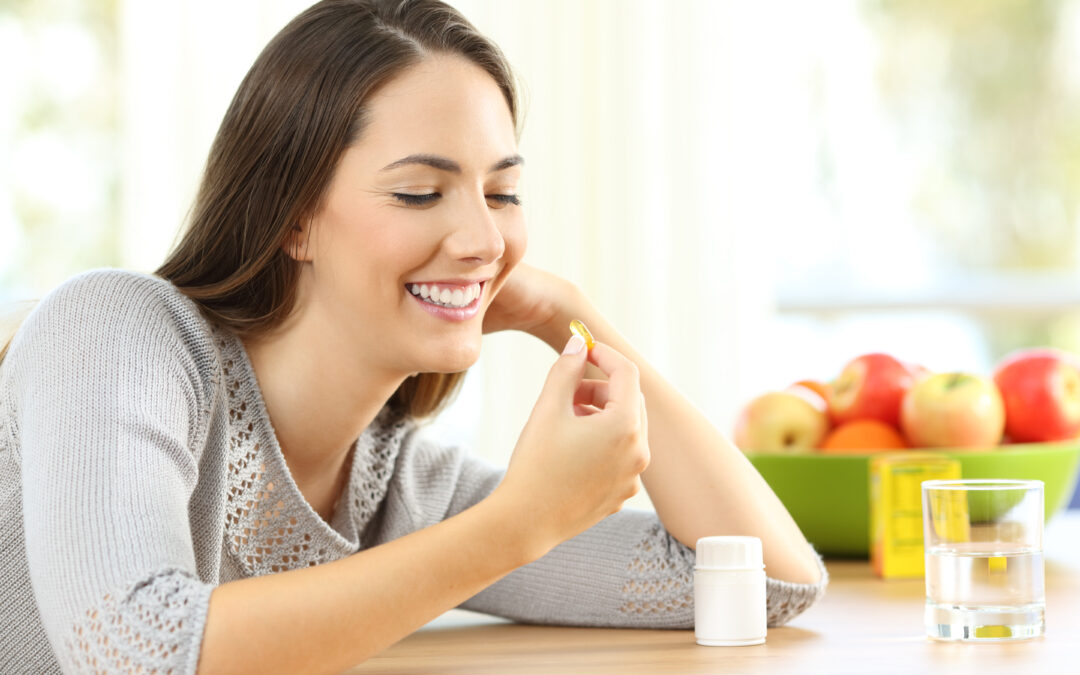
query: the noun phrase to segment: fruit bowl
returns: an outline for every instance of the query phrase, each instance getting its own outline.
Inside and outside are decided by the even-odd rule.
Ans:
[[[748,458],[784,504],[806,537],[820,554],[838,557],[867,557],[869,549],[869,461],[880,453],[862,454],[771,454],[747,453]],[[928,451],[959,459],[962,478],[1019,479],[1038,479],[1045,483],[1045,515],[1047,520],[1067,505],[1080,476],[1080,442],[1062,443],[1016,444],[980,451],[941,449]]]

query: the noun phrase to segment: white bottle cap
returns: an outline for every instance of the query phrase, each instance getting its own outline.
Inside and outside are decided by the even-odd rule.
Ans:
[[[761,541],[758,537],[746,536],[711,536],[698,539],[696,545],[696,569],[739,570],[747,570],[760,569],[764,567]]]

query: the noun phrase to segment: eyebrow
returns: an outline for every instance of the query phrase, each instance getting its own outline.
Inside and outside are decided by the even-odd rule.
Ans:
[[[381,173],[407,165],[417,164],[430,166],[439,170],[460,174],[462,168],[457,162],[441,156],[420,153],[411,155],[395,161],[381,169]],[[524,158],[520,155],[511,155],[497,162],[489,169],[489,174],[518,165],[524,165]]]

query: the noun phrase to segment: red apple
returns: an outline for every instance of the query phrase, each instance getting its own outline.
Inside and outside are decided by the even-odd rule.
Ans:
[[[828,390],[828,404],[833,423],[838,424],[857,419],[876,419],[895,426],[899,425],[900,407],[903,397],[915,382],[915,377],[907,365],[893,357],[882,353],[872,353],[858,357],[847,364],[837,378],[830,383]]]
[[[931,375],[917,382],[903,398],[901,422],[905,436],[914,447],[929,447],[983,448],[997,446],[1001,440],[1005,425],[1005,408],[997,386],[988,378],[968,373],[952,372]]]
[[[1071,439],[1080,434],[1080,367],[1075,356],[1059,350],[1043,348],[1021,350],[1011,354],[1001,361],[995,371],[994,380],[1001,392],[1006,410],[1006,432],[1013,442],[1039,442]]]
[[[812,453],[828,431],[828,420],[824,411],[807,396],[787,391],[766,393],[756,398],[744,407],[737,421],[734,436],[735,444],[741,449],[748,452],[779,453]]]

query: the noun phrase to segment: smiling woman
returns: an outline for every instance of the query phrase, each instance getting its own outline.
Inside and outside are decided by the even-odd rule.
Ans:
[[[437,0],[323,0],[298,16],[267,45],[240,86],[214,142],[188,229],[155,275],[101,268],[74,276],[45,297],[15,335],[0,369],[0,505],[0,541],[14,542],[0,559],[0,670],[334,672],[359,663],[455,605],[528,622],[594,626],[691,628],[693,545],[702,535],[745,534],[760,537],[769,571],[767,610],[771,625],[782,624],[822,595],[827,579],[823,566],[782,506],[744,457],[650,367],[571,283],[521,263],[527,240],[518,191],[522,175],[513,82],[501,53],[454,10]],[[479,353],[483,333],[519,330],[543,340],[558,354],[505,472],[420,432],[418,421],[439,411]],[[583,318],[598,338],[589,350],[578,335],[566,342],[569,318]],[[656,513],[620,508],[644,485],[657,507]]]

